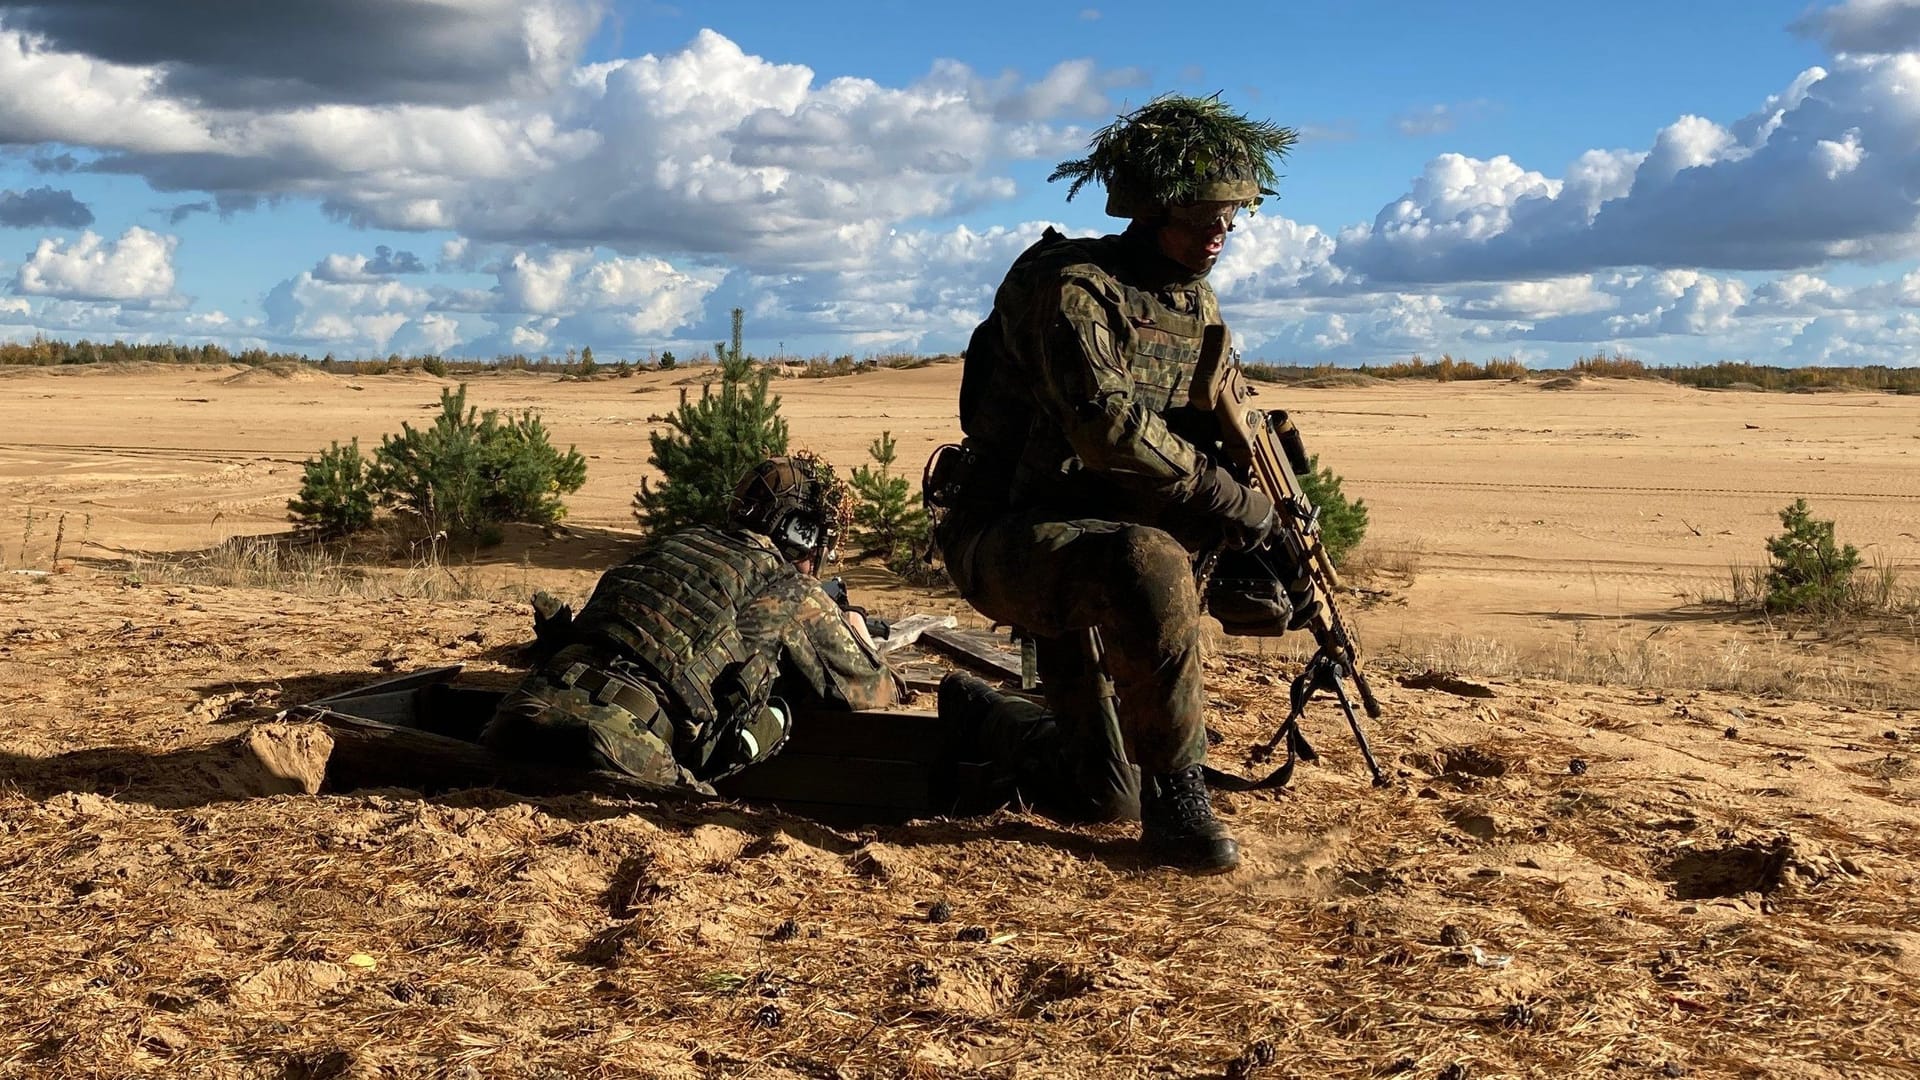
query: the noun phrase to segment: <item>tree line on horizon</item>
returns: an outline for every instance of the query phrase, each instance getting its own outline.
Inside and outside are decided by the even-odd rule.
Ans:
[[[1703,389],[1782,391],[1829,389],[1874,390],[1905,394],[1920,394],[1920,367],[1892,367],[1884,365],[1787,367],[1729,360],[1697,365],[1652,365],[1620,354],[1581,357],[1565,368],[1530,368],[1513,358],[1494,358],[1478,363],[1445,355],[1433,362],[1416,355],[1406,361],[1348,366],[1323,363],[1310,365],[1251,362],[1244,365],[1249,379],[1290,385],[1343,376],[1366,376],[1382,380],[1493,381],[1557,375],[1656,380]]]
[[[1254,380],[1291,384],[1332,377],[1357,375],[1386,380],[1429,380],[1437,382],[1523,379],[1530,376],[1561,375],[1658,380],[1698,388],[1779,391],[1841,389],[1920,394],[1920,366],[1785,366],[1726,361],[1695,365],[1653,365],[1620,354],[1584,356],[1565,368],[1531,368],[1510,357],[1476,362],[1445,355],[1431,362],[1418,355],[1388,364],[1280,364],[1256,361],[1244,364],[1248,376]],[[591,347],[565,350],[564,356],[509,354],[483,359],[390,353],[387,357],[338,359],[329,353],[317,360],[305,354],[252,348],[235,352],[212,342],[199,345],[53,339],[38,335],[26,342],[0,342],[0,366],[52,366],[127,363],[238,365],[251,367],[308,366],[343,374],[370,375],[419,370],[436,376],[502,370],[519,370],[583,377],[672,369],[682,363],[711,363],[727,352],[727,342],[682,361],[670,350],[609,362],[597,360]],[[776,360],[798,366],[801,377],[848,376],[877,368],[912,368],[945,358],[907,353],[885,353],[857,361],[853,356],[753,358],[758,361]]]

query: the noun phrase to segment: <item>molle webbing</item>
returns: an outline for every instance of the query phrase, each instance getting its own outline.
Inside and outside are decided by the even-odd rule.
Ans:
[[[1091,481],[1068,479],[1082,466],[1053,418],[1039,406],[1035,391],[1049,360],[1039,349],[1047,324],[1062,317],[1063,285],[1076,289],[1081,307],[1091,302],[1102,310],[1097,322],[1112,333],[1105,343],[1088,342],[1089,352],[1110,348],[1131,378],[1133,405],[1171,420],[1175,411],[1185,411],[1206,325],[1218,322],[1218,312],[1203,281],[1168,280],[1163,258],[1139,237],[1068,238],[1051,230],[1017,259],[996,295],[994,309],[968,342],[961,399],[961,421],[982,487],[1017,505],[1061,500]]]
[[[1066,279],[1100,296],[1122,314],[1126,323],[1116,344],[1134,381],[1134,399],[1149,411],[1160,413],[1187,403],[1188,392],[1199,357],[1206,320],[1195,293],[1183,289],[1158,294],[1126,286],[1106,274],[1084,273],[1077,267],[1068,271]]]
[[[748,664],[755,652],[738,632],[737,611],[756,596],[769,576],[794,573],[777,552],[743,544],[711,529],[691,529],[665,537],[654,544],[642,564],[626,563],[607,572],[577,622],[579,633],[609,638],[625,654],[623,658],[666,688],[691,724],[705,730],[722,718],[712,689],[730,667],[743,673],[764,666]]]

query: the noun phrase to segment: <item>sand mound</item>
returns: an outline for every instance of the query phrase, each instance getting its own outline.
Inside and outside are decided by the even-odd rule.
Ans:
[[[0,377],[15,378],[69,378],[163,374],[172,375],[184,372],[202,372],[223,370],[229,366],[222,364],[166,364],[150,361],[117,361],[111,362],[53,365],[0,365]]]
[[[219,380],[221,385],[279,385],[290,382],[315,382],[328,380],[331,376],[308,367],[294,364],[270,364],[256,367],[251,367]]]
[[[1561,376],[1545,381],[1539,385],[1539,389],[1549,391],[1558,391],[1576,389],[1582,385],[1583,379],[1578,376]]]

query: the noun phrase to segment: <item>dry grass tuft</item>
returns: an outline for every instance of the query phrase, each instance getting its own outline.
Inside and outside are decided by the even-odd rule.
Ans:
[[[1418,543],[1394,547],[1389,547],[1363,542],[1349,554],[1341,568],[1342,577],[1357,583],[1374,583],[1383,579],[1401,587],[1409,586],[1416,577],[1422,565],[1423,546]]]
[[[408,560],[398,565],[382,560],[358,559],[341,549],[284,536],[237,536],[203,552],[163,553],[126,562],[124,571],[130,579],[144,583],[264,589],[304,596],[399,597],[430,600],[460,600],[506,598],[519,596],[524,590],[508,591],[483,585],[469,564],[447,559],[442,543],[430,540],[411,545]]]
[[[1770,613],[1767,607],[1769,570],[1765,565],[1738,563],[1730,565],[1722,588],[1707,588],[1687,596],[1688,601],[1730,613],[1759,618],[1773,624],[1813,628],[1830,634],[1870,627],[1905,627],[1910,635],[1920,624],[1920,583],[1913,582],[1906,571],[1877,557],[1871,565],[1859,568],[1848,581],[1843,599],[1833,606],[1801,613]]]

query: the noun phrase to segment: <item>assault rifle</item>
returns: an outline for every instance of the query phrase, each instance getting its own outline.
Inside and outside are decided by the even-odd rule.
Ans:
[[[1311,471],[1301,434],[1284,411],[1263,411],[1248,404],[1255,391],[1247,383],[1224,326],[1207,326],[1188,404],[1198,410],[1214,414],[1225,453],[1275,505],[1282,528],[1269,543],[1280,548],[1295,568],[1304,568],[1320,601],[1308,624],[1318,648],[1290,689],[1290,715],[1254,756],[1263,761],[1284,741],[1288,760],[1265,779],[1255,782],[1219,773],[1213,782],[1241,790],[1285,786],[1297,760],[1316,761],[1318,755],[1299,727],[1307,705],[1317,691],[1332,693],[1343,711],[1377,788],[1389,783],[1375,759],[1345,685],[1350,679],[1369,718],[1379,718],[1381,710],[1359,665],[1356,644],[1340,616],[1335,597],[1340,580],[1322,541],[1318,512],[1304,492],[1298,477]]]

